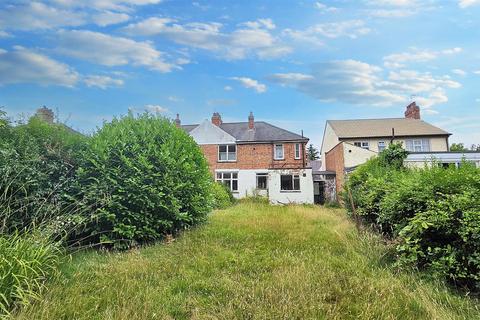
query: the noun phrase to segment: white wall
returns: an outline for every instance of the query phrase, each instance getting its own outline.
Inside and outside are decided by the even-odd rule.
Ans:
[[[329,123],[326,123],[324,134],[322,142],[321,150],[322,170],[325,170],[326,161],[325,158],[325,153],[329,151],[339,143],[339,140]]]
[[[217,126],[213,124],[208,120],[204,120],[202,123],[195,128],[189,133],[193,138],[197,144],[201,145],[204,144],[235,144],[236,140],[235,138]]]
[[[276,204],[301,203],[314,204],[313,183],[312,169],[285,169],[283,170],[269,170],[269,198],[271,203]],[[300,174],[300,191],[280,191],[280,176],[283,174]]]
[[[268,169],[245,170],[233,169],[218,169],[214,172],[238,172],[238,192],[233,193],[234,197],[238,199],[248,196],[252,196],[256,194],[263,196],[268,196],[267,190],[256,190],[256,173],[269,173]],[[269,182],[267,180],[267,185]],[[269,180],[269,178],[266,179]]]
[[[377,153],[373,151],[361,148],[348,143],[344,142],[344,167],[348,168],[357,166],[366,162],[371,158],[377,155]]]

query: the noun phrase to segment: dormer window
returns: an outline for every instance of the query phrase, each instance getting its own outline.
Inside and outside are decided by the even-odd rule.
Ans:
[[[282,144],[275,144],[274,147],[274,159],[277,160],[283,160],[284,158],[284,145]]]
[[[219,145],[218,150],[218,161],[221,162],[235,161],[237,160],[236,153],[236,145]]]

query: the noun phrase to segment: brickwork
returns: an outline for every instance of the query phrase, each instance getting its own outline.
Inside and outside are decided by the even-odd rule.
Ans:
[[[305,145],[301,143],[301,155],[300,159],[295,159],[295,143],[284,143],[284,160],[274,160],[274,144],[267,143],[263,144],[237,144],[237,161],[233,162],[218,162],[218,145],[200,145],[205,155],[211,170],[213,172],[217,169],[270,169],[274,168],[279,169],[300,168],[304,168]]]
[[[343,143],[339,143],[339,144],[325,154],[325,160],[326,170],[333,171],[336,173],[336,189],[337,193],[343,190],[344,176],[344,148]]]

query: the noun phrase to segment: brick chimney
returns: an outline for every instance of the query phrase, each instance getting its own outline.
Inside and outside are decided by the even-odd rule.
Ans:
[[[419,106],[416,105],[416,102],[411,102],[406,108],[405,114],[405,118],[412,119],[421,119]]]
[[[174,122],[175,122],[176,127],[180,127],[181,125],[181,121],[179,117],[179,115],[177,112],[176,117],[176,118]]]
[[[248,117],[248,126],[250,130],[254,129],[254,117],[252,112],[251,111]]]
[[[214,112],[211,119],[212,123],[217,126],[220,126],[222,123],[221,117],[219,113],[218,112]]]
[[[50,109],[45,106],[41,107],[42,108],[37,109],[35,116],[44,121],[48,123],[53,123],[54,121],[54,112]]]

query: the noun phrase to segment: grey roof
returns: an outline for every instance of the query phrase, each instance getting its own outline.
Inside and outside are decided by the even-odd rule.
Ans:
[[[255,121],[254,129],[250,130],[248,127],[248,122],[222,123],[219,127],[232,136],[239,142],[258,142],[281,141],[308,141],[309,139],[300,135],[275,126],[266,122],[260,121]],[[189,132],[199,125],[197,124],[193,125],[182,125],[181,127],[188,132]]]
[[[388,137],[392,136],[392,128],[394,128],[395,136],[419,136],[442,135],[449,135],[451,134],[422,120],[403,118],[387,118],[383,119],[366,119],[344,120],[328,120],[328,122],[339,138],[382,137]]]

